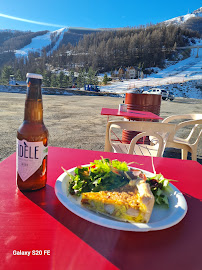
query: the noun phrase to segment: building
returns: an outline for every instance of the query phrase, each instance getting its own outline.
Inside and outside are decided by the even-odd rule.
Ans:
[[[124,79],[125,77],[126,72],[125,68],[121,67],[120,67],[118,71],[118,76],[120,80]]]
[[[130,67],[126,68],[126,78],[130,79],[134,79],[138,78],[138,70],[139,72],[138,68],[134,67]]]

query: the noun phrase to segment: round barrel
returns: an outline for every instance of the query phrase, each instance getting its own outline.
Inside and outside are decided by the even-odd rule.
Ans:
[[[129,144],[130,144],[131,140],[140,132],[125,130],[123,130],[122,133],[122,143]],[[139,141],[138,142],[139,144]]]
[[[151,94],[128,93],[127,94],[126,92],[125,100],[125,104],[127,104],[127,108],[128,110],[147,111],[151,112],[157,115],[160,115],[161,97],[161,95]],[[130,143],[130,142],[134,136],[135,137],[138,133],[139,132],[133,131],[123,130],[122,135],[122,142],[125,143]],[[148,119],[130,118],[130,120],[141,121],[159,121],[155,119],[152,120]],[[149,139],[145,137],[145,143],[149,143]],[[141,144],[141,139],[140,142]]]
[[[153,113],[157,115],[160,115],[161,97],[161,95],[151,94],[144,94],[130,93],[126,93],[125,100],[125,104],[127,104],[127,109],[129,110],[148,111]],[[142,122],[142,119],[141,120]]]

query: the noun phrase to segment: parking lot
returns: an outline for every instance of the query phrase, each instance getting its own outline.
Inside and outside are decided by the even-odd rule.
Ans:
[[[44,121],[50,133],[49,141],[49,145],[61,147],[65,147],[78,148],[104,151],[104,146],[106,125],[107,121],[107,117],[100,115],[102,107],[111,108],[118,108],[119,104],[122,103],[123,99],[118,97],[96,96],[79,96],[43,95],[44,113]],[[0,150],[0,160],[3,160],[11,154],[15,152],[16,146],[16,132],[23,120],[25,98],[25,94],[13,93],[4,93],[0,92],[0,118],[1,124],[0,135],[1,139]],[[168,116],[177,114],[202,113],[202,100],[195,99],[175,98],[175,100],[171,102],[162,100],[161,107],[160,116],[164,118]],[[171,157],[176,157],[180,158],[180,152],[173,149],[167,149],[164,155]],[[202,138],[201,138],[198,150],[198,161],[202,163]]]

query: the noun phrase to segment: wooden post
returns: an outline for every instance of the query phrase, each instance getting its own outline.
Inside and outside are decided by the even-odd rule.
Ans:
[[[197,53],[196,58],[200,57],[198,56],[199,48],[200,47],[197,47]]]

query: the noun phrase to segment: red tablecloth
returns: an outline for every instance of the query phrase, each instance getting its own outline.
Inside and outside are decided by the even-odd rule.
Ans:
[[[106,108],[102,108],[101,113],[101,115],[121,116],[124,117],[132,118],[149,119],[164,119],[159,116],[151,112],[143,111],[128,110],[127,112],[119,112],[119,110],[117,109]]]
[[[154,163],[157,173],[162,173],[165,177],[178,180],[175,184],[183,193],[188,203],[188,211],[184,219],[178,224],[168,229],[150,232],[132,232],[122,231],[106,228],[86,221],[67,210],[57,199],[54,188],[56,180],[62,172],[61,166],[68,169],[78,165],[86,164],[101,157],[116,158],[122,161],[134,161],[144,164],[135,166],[152,172],[151,158],[147,157],[74,149],[49,147],[48,168],[48,182],[44,189],[33,192],[21,192],[16,188],[15,171],[15,153],[0,163],[0,255],[1,269],[54,269],[58,270],[71,269],[77,270],[82,269],[134,269],[143,270],[150,269],[165,270],[169,269],[197,270],[202,269],[201,251],[202,237],[202,167],[198,162],[164,158],[154,158]],[[31,251],[39,255],[14,255],[18,251]]]

